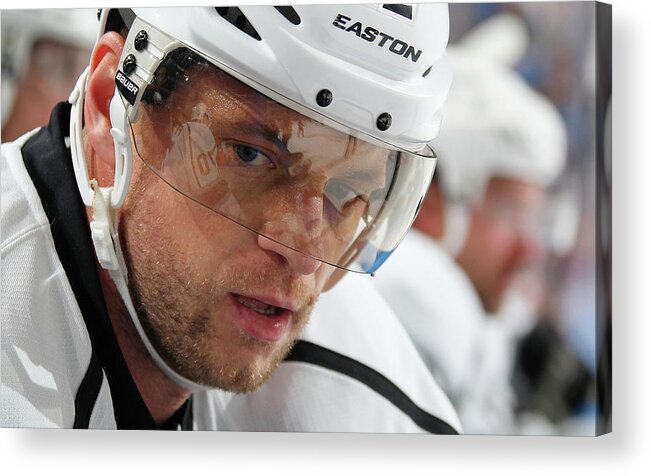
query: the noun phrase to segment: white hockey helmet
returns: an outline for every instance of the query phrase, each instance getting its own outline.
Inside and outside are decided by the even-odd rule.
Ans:
[[[471,209],[480,201],[490,180],[495,177],[516,179],[537,184],[544,188],[550,185],[562,171],[566,161],[567,141],[564,123],[558,111],[550,101],[527,85],[523,79],[509,67],[477,56],[463,47],[450,47],[449,54],[455,77],[444,111],[444,122],[441,134],[432,144],[440,158],[437,174],[437,179],[446,202],[446,229],[442,241],[444,246],[456,256],[465,242]]]
[[[433,144],[442,159],[437,172],[446,198],[455,202],[474,203],[482,197],[487,182],[493,177],[515,178],[535,183],[546,187],[559,175],[565,163],[566,149],[566,135],[562,118],[551,102],[531,89],[516,73],[500,65],[484,61],[480,58],[450,48],[450,57],[454,68],[455,80],[445,110],[444,130]]]
[[[18,85],[26,71],[35,45],[42,40],[53,40],[66,45],[84,47],[91,49],[97,37],[97,31],[95,19],[95,10],[89,9],[45,9],[43,10],[3,10],[1,18],[1,51],[2,79],[1,104],[2,124],[4,125],[10,114],[13,106]]]

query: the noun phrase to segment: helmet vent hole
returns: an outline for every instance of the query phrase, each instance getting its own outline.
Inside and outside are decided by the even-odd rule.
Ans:
[[[215,9],[220,16],[237,28],[251,37],[259,41],[261,40],[261,37],[243,13],[238,7],[215,7]]]
[[[402,4],[383,4],[383,8],[399,15],[410,20],[413,20],[412,13],[413,9],[412,5]]]
[[[284,17],[291,23],[294,25],[298,25],[301,23],[301,19],[295,9],[291,6],[275,6],[274,8]]]
[[[423,73],[422,77],[425,77],[429,75],[432,69],[432,66],[431,66]]]

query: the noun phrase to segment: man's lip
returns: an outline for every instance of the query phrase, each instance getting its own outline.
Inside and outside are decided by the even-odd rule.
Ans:
[[[292,320],[293,312],[277,305],[278,311],[270,315],[266,315],[256,311],[241,303],[239,298],[245,296],[233,293],[228,293],[229,300],[232,304],[234,312],[235,322],[240,329],[249,336],[261,341],[274,342],[280,341],[289,333]]]
[[[245,294],[241,293],[231,292],[232,296],[240,296],[244,298],[253,299],[262,302],[262,303],[293,312],[295,312],[299,309],[299,305],[295,303],[288,299],[267,295]]]

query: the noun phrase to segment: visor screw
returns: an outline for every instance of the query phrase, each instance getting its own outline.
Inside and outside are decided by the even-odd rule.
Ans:
[[[125,59],[123,63],[123,67],[125,74],[129,75],[132,71],[133,72],[136,66],[136,59],[134,55],[133,54],[129,54]]]
[[[145,49],[148,43],[148,35],[146,31],[144,30],[140,30],[142,31],[139,31],[135,38],[134,43],[135,48],[137,51],[141,51]]]
[[[389,129],[392,123],[392,118],[390,114],[385,112],[378,116],[376,123],[378,129],[382,131],[385,131]]]
[[[326,89],[321,89],[323,90],[319,91],[316,97],[316,101],[318,105],[322,107],[326,107],[330,105],[332,101],[333,97],[333,96],[330,90]]]

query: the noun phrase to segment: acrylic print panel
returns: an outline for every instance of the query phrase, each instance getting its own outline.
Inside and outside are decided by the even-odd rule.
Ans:
[[[2,10],[2,286],[2,427],[232,430],[237,431],[550,435],[599,435],[611,430],[611,175],[610,148],[611,6],[596,2],[452,3],[448,9],[420,4],[218,7],[195,12],[232,40],[218,59],[239,78],[217,89],[202,51],[169,53],[164,69],[148,76],[147,65],[163,59],[163,43],[185,19],[183,12],[157,9],[174,20],[151,26],[157,14],[124,10],[102,17],[111,31],[85,88],[84,146],[70,149],[70,105],[64,104],[89,60],[99,25],[96,10]],[[78,190],[80,149],[101,187],[113,184],[115,156],[110,126],[121,128],[120,102],[111,104],[116,76],[129,78],[131,92],[152,88],[124,136],[148,131],[146,144],[159,144],[160,158],[177,151],[182,164],[204,164],[216,178],[230,173],[218,159],[281,167],[269,157],[279,145],[292,152],[285,161],[314,154],[331,161],[342,125],[328,130],[329,141],[305,140],[324,115],[330,124],[370,120],[375,135],[403,126],[394,94],[423,83],[430,90],[429,145],[439,157],[434,178],[410,231],[373,276],[343,272],[205,208],[196,194],[188,198],[145,166],[136,142],[130,194],[114,220],[94,201],[96,220],[92,234]],[[315,215],[296,229],[293,210],[279,230],[311,240],[305,223],[315,223],[353,203],[367,203],[391,178],[390,196],[412,182],[402,167],[384,167],[369,196],[356,193],[365,177],[357,165],[333,168],[344,180],[321,174],[323,190],[314,198],[283,202]],[[129,283],[99,268],[96,260],[115,252],[113,243],[121,243]],[[299,51],[316,68],[339,68],[352,79],[344,81],[326,72],[308,82],[295,60]],[[294,79],[278,86],[310,91],[292,102],[269,85],[278,70]],[[273,58],[265,67],[244,63],[228,47]],[[374,223],[368,233],[414,218],[407,211]],[[262,103],[277,112],[262,139],[259,129]],[[273,47],[278,29],[308,45]],[[255,213],[274,209],[260,191]],[[346,155],[366,137],[359,131],[350,136]],[[108,245],[96,253],[91,236],[104,236]],[[387,91],[364,103],[379,82]],[[243,98],[270,94],[270,101],[244,102]],[[339,107],[349,107],[349,115],[331,117]],[[357,253],[372,235],[361,234]],[[101,231],[118,225],[113,239]],[[415,102],[406,116],[417,118]],[[47,123],[36,135],[22,135]],[[305,166],[286,169],[301,175]],[[201,51],[202,41],[188,45]]]

